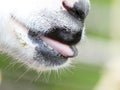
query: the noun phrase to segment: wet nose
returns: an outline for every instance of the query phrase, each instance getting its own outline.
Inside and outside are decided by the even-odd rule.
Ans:
[[[84,20],[89,10],[89,5],[88,0],[63,0],[62,2],[63,8],[69,12],[69,13],[75,17],[79,18],[83,20]]]

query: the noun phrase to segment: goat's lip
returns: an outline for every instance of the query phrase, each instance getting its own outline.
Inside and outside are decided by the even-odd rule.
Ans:
[[[45,35],[41,35],[38,37],[37,35],[37,38],[39,38],[50,47],[54,50],[56,51],[64,57],[68,58],[69,57],[73,57],[77,56],[78,53],[76,47],[74,46],[70,46],[68,45],[55,40],[44,36]],[[21,28],[20,29],[16,31],[18,38],[23,39],[21,41],[26,44],[30,45],[32,47],[36,47],[37,43],[36,42],[36,46],[35,43],[33,43],[29,37],[29,35],[28,35],[30,31],[34,31],[32,30],[31,30],[25,25],[12,16],[13,21],[18,25],[16,26]],[[37,33],[41,33],[39,32],[34,32]]]

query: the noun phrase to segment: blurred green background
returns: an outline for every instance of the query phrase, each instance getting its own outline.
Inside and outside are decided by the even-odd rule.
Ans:
[[[80,62],[74,66],[76,67],[68,69],[58,72],[59,73],[54,72],[48,73],[38,73],[34,71],[26,70],[23,65],[13,62],[12,58],[4,54],[0,54],[0,64],[2,83],[0,86],[0,90],[93,90],[94,87],[100,78],[101,72],[102,67],[108,60],[109,55],[108,50],[109,43],[111,42],[112,38],[110,26],[111,24],[111,13],[111,9],[113,2],[110,0],[91,0],[91,9],[86,21],[86,35],[84,40],[78,46],[78,47],[80,50],[80,55],[75,59]]]

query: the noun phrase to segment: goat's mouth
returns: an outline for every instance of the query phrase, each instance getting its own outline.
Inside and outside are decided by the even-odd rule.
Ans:
[[[39,61],[37,62],[48,67],[59,66],[64,65],[68,58],[75,57],[77,54],[77,49],[72,45],[68,45],[53,39],[46,36],[40,33],[42,32],[39,31],[35,32],[35,30],[32,30],[22,23],[14,18],[13,17],[13,21],[14,21],[16,25],[14,31],[22,46],[24,47],[28,46],[35,49],[35,54],[34,52],[33,60]]]
[[[75,57],[77,54],[77,48],[76,50],[75,46],[70,46],[68,45],[55,40],[48,37],[43,36],[45,35],[41,35],[40,36],[38,31],[37,35],[38,34],[37,36],[36,34],[34,38],[33,34],[31,36],[31,33],[34,33],[31,31],[29,33],[30,37],[29,35],[30,39],[34,42],[32,43],[36,43],[38,45],[34,48],[36,49],[36,53],[34,57],[34,60],[36,60],[40,62],[45,62],[43,63],[47,66],[59,66],[64,64],[67,60],[69,58]]]

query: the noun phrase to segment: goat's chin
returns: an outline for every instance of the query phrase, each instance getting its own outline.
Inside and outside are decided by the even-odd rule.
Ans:
[[[16,63],[22,65],[20,66],[24,66],[26,69],[31,71],[31,70],[35,71],[39,73],[40,72],[46,72],[53,71],[64,70],[66,68],[70,68],[73,62],[71,61],[73,60],[68,60],[62,64],[60,65],[54,65],[49,63],[51,62],[47,62],[43,61],[45,62],[40,62],[33,59],[30,59],[30,56],[28,60],[27,56],[26,58],[24,54],[24,56],[20,56],[19,54],[19,56],[12,53],[13,54],[8,54],[8,56],[13,56],[14,59],[11,61],[14,62],[16,65]]]
[[[71,67],[72,63],[73,63],[71,59],[70,61],[69,59],[64,62],[63,61],[60,65],[58,61],[57,63],[57,59],[56,61],[52,59],[51,60],[51,61],[47,60],[49,61],[38,59],[40,60],[37,60],[33,59],[34,52],[33,54],[34,51],[31,52],[31,57],[30,55],[25,53],[25,51],[22,52],[22,55],[21,53],[17,51],[18,52],[10,52],[8,51],[6,52],[10,54],[7,54],[11,56],[15,59],[11,60],[13,61],[20,64],[25,67],[25,68],[29,70],[33,70],[39,72],[46,72],[53,71],[57,71],[61,69],[62,69],[62,70],[66,68]],[[55,62],[51,62],[52,60]]]

